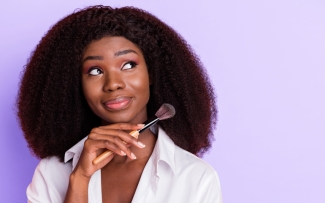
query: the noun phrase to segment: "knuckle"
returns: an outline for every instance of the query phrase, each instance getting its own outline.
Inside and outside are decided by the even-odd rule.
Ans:
[[[108,146],[108,149],[112,151],[115,151],[119,148],[114,144],[110,143]]]
[[[106,147],[111,145],[112,144],[108,141],[104,141],[104,144]]]
[[[116,143],[120,141],[120,138],[118,137],[114,137],[114,142]]]
[[[92,133],[97,133],[99,129],[100,128],[96,127],[92,129],[91,132]]]
[[[128,142],[131,143],[137,142],[137,141],[134,137],[130,136],[128,138]]]
[[[105,146],[108,147],[112,147],[113,144],[110,142],[109,141],[105,141]]]
[[[92,132],[88,135],[88,139],[86,140],[93,139],[94,139],[96,134],[97,133]]]
[[[107,141],[103,141],[104,143],[105,148],[111,149],[115,146],[114,145],[112,142],[105,140]]]
[[[131,151],[129,147],[126,147],[125,152],[127,153],[131,153]]]
[[[105,146],[103,147],[108,148],[112,148],[113,145],[115,145],[111,142],[107,141],[105,141]]]
[[[84,148],[89,148],[89,147],[91,144],[91,140],[90,139],[86,139],[84,143]]]
[[[127,143],[133,143],[135,140],[133,137],[129,136],[128,136],[126,140]]]
[[[117,133],[119,137],[123,136],[124,131],[120,129],[116,131],[118,132]]]

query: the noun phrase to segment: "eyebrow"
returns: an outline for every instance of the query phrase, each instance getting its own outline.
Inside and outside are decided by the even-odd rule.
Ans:
[[[131,49],[127,49],[129,50],[125,50],[119,51],[115,53],[114,54],[115,58],[116,57],[130,53],[134,53],[138,55],[139,54],[135,51]],[[102,56],[88,56],[84,58],[83,61],[84,62],[88,60],[102,60],[105,58]]]
[[[83,63],[84,62],[88,60],[103,60],[103,56],[87,56],[87,57],[83,59]]]
[[[114,55],[116,57],[121,56],[119,55],[124,55],[130,53],[134,53],[138,55],[139,54],[135,51],[131,49],[127,49],[129,50],[124,50],[116,52]]]

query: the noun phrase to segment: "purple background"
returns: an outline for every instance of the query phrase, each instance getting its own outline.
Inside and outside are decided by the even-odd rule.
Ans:
[[[176,29],[192,46],[207,68],[218,95],[219,120],[215,140],[212,150],[203,158],[218,171],[221,180],[224,202],[229,203],[248,202],[252,203],[325,202],[325,89],[325,0],[259,0],[197,1],[185,0],[181,1],[169,0],[160,1],[136,0],[125,0],[97,1],[93,0],[65,1],[61,0],[49,1],[34,0],[24,1],[20,0],[12,1],[1,1],[0,14],[0,57],[1,61],[0,86],[1,101],[0,110],[0,152],[1,162],[0,173],[3,177],[0,182],[1,202],[26,202],[25,190],[31,179],[38,160],[31,156],[16,120],[14,106],[21,71],[30,53],[51,25],[76,9],[95,4],[118,6],[133,5],[149,11]]]

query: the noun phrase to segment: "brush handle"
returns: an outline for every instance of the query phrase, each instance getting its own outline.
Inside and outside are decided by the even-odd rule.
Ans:
[[[154,117],[149,119],[144,123],[145,125],[145,126],[139,130],[138,129],[139,133],[141,133],[145,130],[150,127],[154,124],[159,121],[159,118],[158,117]]]
[[[112,154],[113,152],[109,150],[106,150],[106,151],[92,161],[93,165],[97,164]],[[129,134],[133,137],[137,139],[138,139],[139,131],[137,130],[133,131],[132,130]],[[126,144],[124,141],[122,142]]]

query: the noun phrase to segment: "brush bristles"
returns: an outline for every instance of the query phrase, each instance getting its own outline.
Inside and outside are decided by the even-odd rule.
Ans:
[[[164,103],[159,109],[156,113],[155,116],[159,118],[159,120],[164,120],[170,118],[174,116],[176,112],[174,107],[170,104]]]

